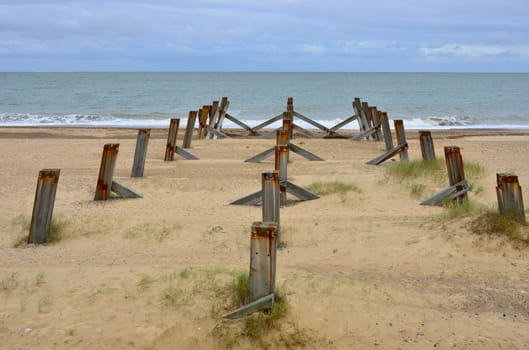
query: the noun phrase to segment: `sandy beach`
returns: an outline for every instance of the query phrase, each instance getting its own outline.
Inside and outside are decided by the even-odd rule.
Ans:
[[[388,175],[387,169],[399,159],[375,167],[364,163],[385,152],[384,142],[294,138],[293,143],[325,159],[314,163],[292,153],[288,170],[289,180],[305,188],[314,183],[335,181],[353,185],[352,191],[325,195],[315,201],[293,201],[281,209],[282,247],[277,254],[277,285],[288,302],[288,313],[269,334],[258,340],[237,334],[244,321],[226,321],[220,316],[229,310],[229,286],[237,273],[248,271],[251,223],[262,220],[260,206],[233,206],[228,203],[260,189],[262,171],[274,169],[273,158],[257,164],[243,161],[273,146],[274,140],[240,137],[218,140],[194,140],[189,151],[201,159],[194,162],[178,157],[172,162],[164,162],[167,129],[152,130],[143,178],[130,178],[137,133],[135,129],[85,128],[26,128],[0,127],[1,170],[0,185],[0,339],[1,349],[153,349],[296,348],[317,349],[529,349],[529,245],[503,237],[476,235],[469,231],[470,216],[448,217],[446,208],[419,205],[420,200],[448,186],[448,180],[425,180],[424,191],[418,196],[410,192],[410,183]],[[496,173],[508,172],[517,174],[525,196],[529,187],[529,131],[503,130],[441,130],[432,132],[437,156],[443,158],[443,146],[460,146],[464,162],[482,165],[484,172],[469,181],[474,185],[468,199],[477,206],[496,209]],[[54,213],[61,226],[61,241],[39,246],[22,243],[28,234],[38,172],[45,168],[61,168]],[[140,193],[144,198],[93,201],[103,144],[120,143],[114,180]],[[416,131],[408,131],[410,160],[422,158]]]

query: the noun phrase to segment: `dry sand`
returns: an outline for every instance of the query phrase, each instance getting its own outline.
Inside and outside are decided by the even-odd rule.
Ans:
[[[250,224],[261,219],[261,208],[227,204],[260,188],[260,172],[274,168],[271,159],[255,165],[242,161],[272,146],[273,140],[238,138],[218,140],[194,140],[190,151],[201,160],[163,162],[166,130],[152,130],[144,178],[130,178],[137,131],[123,129],[42,128],[1,128],[0,223],[0,349],[221,349],[229,346],[235,331],[244,321],[223,321],[220,316],[226,310],[226,291],[235,271],[249,271]],[[356,185],[361,191],[326,195],[317,200],[292,204],[280,210],[285,247],[278,252],[277,283],[287,298],[290,312],[271,335],[259,343],[240,336],[234,348],[305,346],[309,349],[529,349],[529,248],[500,237],[483,237],[468,232],[468,218],[449,219],[444,208],[419,206],[420,199],[411,195],[409,185],[385,174],[391,160],[378,167],[364,164],[385,150],[381,142],[296,138],[293,142],[324,158],[326,162],[312,162],[293,154],[288,169],[290,181],[305,187],[316,181],[339,181]],[[472,202],[496,208],[495,180],[496,172],[516,172],[523,190],[529,188],[529,132],[466,130],[433,132],[437,155],[442,157],[443,146],[461,146],[464,161],[480,163],[487,172],[473,183],[479,190],[468,194]],[[62,240],[52,245],[13,247],[29,233],[23,222],[30,219],[39,169],[61,168],[54,217],[63,222]],[[114,179],[144,195],[143,199],[92,201],[104,143],[121,143]],[[420,149],[416,135],[409,131],[410,159],[420,159]],[[443,183],[429,185],[423,197],[442,189]]]

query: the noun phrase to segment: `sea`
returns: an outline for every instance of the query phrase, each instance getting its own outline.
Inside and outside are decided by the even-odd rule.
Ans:
[[[228,113],[252,127],[285,111],[288,97],[293,97],[295,111],[330,128],[354,114],[352,103],[355,97],[388,113],[389,120],[402,119],[407,129],[500,128],[529,129],[529,74],[477,73],[304,73],[201,72],[97,72],[81,73],[0,73],[0,126],[39,126],[156,128],[168,127],[170,118],[180,118],[184,126],[189,112],[227,96],[230,102]],[[345,129],[358,129],[358,123],[346,124]],[[231,122],[225,121],[224,127],[239,127]],[[294,121],[302,126],[303,122]]]

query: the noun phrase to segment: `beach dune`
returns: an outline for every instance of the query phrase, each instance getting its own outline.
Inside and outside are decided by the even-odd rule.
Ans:
[[[292,153],[287,174],[291,181],[306,188],[317,182],[338,182],[352,185],[352,191],[325,195],[313,201],[292,201],[280,211],[283,247],[277,253],[277,285],[288,302],[287,316],[259,340],[237,333],[244,321],[224,321],[220,315],[229,310],[230,286],[235,276],[248,271],[251,223],[262,220],[260,206],[233,206],[229,203],[261,188],[261,172],[275,168],[272,158],[256,164],[243,161],[273,146],[273,140],[240,137],[218,140],[193,140],[191,152],[201,160],[191,161],[178,157],[172,162],[164,162],[166,129],[152,130],[143,178],[130,178],[137,131],[133,129],[77,128],[9,128],[0,128],[1,169],[0,180],[0,349],[193,349],[240,348],[375,349],[529,349],[529,246],[503,237],[476,235],[469,231],[470,216],[450,217],[444,207],[419,206],[420,200],[448,186],[448,180],[427,181],[423,197],[411,194],[409,181],[390,176],[386,171],[399,157],[375,167],[364,163],[384,152],[384,142],[296,138],[292,142],[325,159],[315,163]],[[489,130],[441,130],[433,132],[437,157],[443,157],[443,146],[460,146],[464,162],[479,164],[485,172],[473,180],[470,202],[495,211],[496,206],[496,172],[517,173],[525,195],[529,185],[529,132]],[[26,243],[38,172],[45,168],[61,168],[54,213],[61,240],[37,247]],[[114,179],[144,196],[140,199],[93,200],[104,143],[120,143]],[[421,158],[418,137],[413,131],[408,132],[410,160]]]

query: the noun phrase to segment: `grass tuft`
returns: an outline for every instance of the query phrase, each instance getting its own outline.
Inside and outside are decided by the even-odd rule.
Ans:
[[[361,193],[361,189],[355,184],[347,183],[337,181],[325,182],[319,181],[308,185],[307,189],[310,191],[315,193],[319,195],[340,194],[345,194],[349,192],[354,192]]]
[[[395,162],[386,168],[386,174],[396,177],[401,181],[405,179],[411,179],[429,176],[434,176],[436,180],[444,179],[446,172],[445,167],[445,163],[443,159],[437,159],[432,161],[412,160],[405,162]]]
[[[505,236],[517,240],[521,240],[529,243],[529,236],[527,230],[523,230],[524,226],[517,221],[513,215],[501,214],[497,211],[490,210],[476,217],[470,224],[470,228],[471,232],[481,235],[492,235]]]
[[[250,297],[249,280],[249,276],[247,272],[241,271],[237,272],[230,286],[232,298],[232,302],[235,307],[239,307],[248,303]]]
[[[156,280],[152,277],[149,275],[144,275],[140,280],[137,285],[141,288],[149,288]]]
[[[6,274],[0,281],[0,290],[4,292],[9,294],[10,293],[18,287],[19,283],[17,277],[17,273],[15,272],[11,272],[13,273]]]

